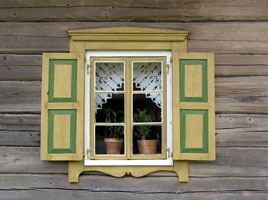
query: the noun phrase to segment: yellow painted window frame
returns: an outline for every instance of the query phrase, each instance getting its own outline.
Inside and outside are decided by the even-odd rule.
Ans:
[[[119,27],[117,28],[110,28],[90,29],[69,31],[70,39],[70,52],[75,53],[84,54],[88,51],[148,51],[171,51],[172,55],[179,53],[187,52],[187,39],[188,31],[142,28],[130,27]],[[167,171],[173,171],[177,173],[180,182],[188,182],[188,176],[189,170],[188,165],[188,161],[174,160],[173,166],[120,166],[118,169],[118,166],[84,166],[83,160],[77,162],[69,161],[69,174],[68,178],[69,182],[78,182],[80,173],[87,171],[99,171],[117,177],[121,177],[130,174],[135,177],[141,177],[153,172],[162,170]],[[172,63],[176,62],[175,56],[172,56]],[[84,157],[87,152],[84,152]]]
[[[166,116],[167,110],[166,106],[167,96],[166,70],[167,70],[166,57],[140,57],[91,57],[90,62],[90,78],[91,76],[90,85],[90,150],[90,159],[102,160],[117,159],[167,159],[167,135]],[[95,133],[94,129],[95,121],[94,97],[95,93],[94,85],[95,81],[95,63],[96,61],[106,62],[113,61],[124,62],[125,70],[124,68],[125,76],[125,90],[121,92],[111,92],[114,93],[120,93],[125,95],[124,105],[125,109],[125,116],[124,114],[125,122],[123,123],[117,123],[116,125],[125,125],[125,155],[95,155]],[[161,67],[161,71],[162,89],[159,91],[155,91],[155,93],[162,93],[162,122],[157,122],[145,123],[151,125],[162,125],[162,141],[161,154],[150,155],[146,155],[140,154],[135,155],[131,153],[133,146],[132,135],[131,131],[134,124],[132,115],[133,111],[133,101],[132,94],[141,94],[150,93],[154,91],[132,91],[133,70],[132,72],[134,61],[154,62],[158,61],[162,63]],[[105,123],[96,123],[99,125],[105,125]]]

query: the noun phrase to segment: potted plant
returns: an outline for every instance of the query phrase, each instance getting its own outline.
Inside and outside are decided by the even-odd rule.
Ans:
[[[124,130],[123,126],[107,126],[106,129],[106,136],[104,139],[104,141],[106,145],[106,150],[107,154],[120,154],[121,148],[122,148],[123,140],[122,136],[124,135]],[[107,108],[103,111],[105,111],[106,117],[106,123],[115,123],[119,121],[121,120],[118,118],[118,114],[123,112],[119,111],[116,111],[110,108]]]
[[[138,139],[137,141],[139,153],[142,154],[155,154],[157,149],[157,144],[158,140],[154,139],[151,139],[151,126],[147,126],[141,125],[142,126],[137,126],[134,133],[135,135]],[[134,118],[136,122],[152,122],[152,121],[151,117],[147,114],[147,109],[141,110],[138,108],[137,110],[138,112],[134,114]]]

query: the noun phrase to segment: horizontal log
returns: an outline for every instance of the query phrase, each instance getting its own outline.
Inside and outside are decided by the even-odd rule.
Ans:
[[[39,147],[0,147],[0,162],[1,164],[0,169],[0,173],[67,173],[67,169],[68,167],[66,162],[58,162],[52,161],[54,162],[41,161],[40,158],[40,154]]]
[[[268,37],[265,33],[268,31],[268,27],[267,22],[221,22],[216,23],[210,22],[189,23],[167,22],[147,23],[127,22],[129,23],[121,22],[100,22],[69,22],[39,23],[25,22],[27,23],[14,22],[10,23],[6,22],[0,22],[1,31],[0,36],[16,36],[34,37],[68,38],[68,30],[83,29],[98,28],[121,27],[137,27],[162,29],[181,30],[185,30],[189,31],[189,35],[188,39],[193,40],[237,41],[268,41]]]
[[[259,177],[268,176],[268,148],[244,148],[222,147],[217,149],[216,161],[210,162],[190,162],[190,177],[216,177],[214,176],[223,177],[227,177],[231,176],[240,177]],[[40,161],[40,156],[39,147],[0,147],[0,173],[34,173],[38,174],[43,173],[67,173],[67,162],[44,161]],[[159,172],[152,175],[156,177],[161,176],[175,176],[174,173],[164,173]]]
[[[10,81],[2,81],[0,85],[0,112],[39,112],[40,114],[41,92],[41,83],[40,81],[32,82]]]
[[[252,23],[246,22],[232,23],[228,22],[222,23],[85,23],[74,23],[0,23],[0,29],[2,30],[0,34],[0,52],[5,53],[39,53],[51,51],[52,52],[69,52],[69,45],[68,30],[78,29],[107,27],[130,26],[173,29],[189,31],[189,51],[194,51],[222,53],[226,53],[267,54],[268,52],[268,37],[266,33],[268,30],[267,22],[258,22]]]
[[[19,131],[18,131],[0,131],[0,146],[40,146],[40,132]]]
[[[216,94],[216,112],[230,112],[234,113],[238,112],[251,113],[268,113],[267,100],[268,94],[267,90],[268,84],[268,77],[258,76],[260,77],[240,77],[220,78],[216,78],[215,88]]]
[[[267,147],[268,141],[268,123],[267,125],[268,115],[241,114],[216,114],[216,146],[231,146],[235,147],[258,146]]]
[[[220,113],[264,113],[268,113],[268,103],[267,105],[268,97],[268,76],[253,76],[251,77],[234,77],[224,78],[220,77],[216,78],[216,111]],[[32,82],[20,81],[1,81],[0,88],[0,112],[4,113],[19,112],[40,112],[40,104],[41,86],[41,82],[37,81]]]
[[[42,1],[28,1],[17,4],[15,0],[9,2],[5,1],[0,5],[1,7],[0,17],[1,21],[73,21],[140,21],[154,22],[157,21],[217,21],[254,20],[268,20],[266,1],[262,0],[247,1],[239,3],[231,0],[226,1],[222,0],[216,2],[211,0],[207,1],[192,1],[186,0],[178,2],[174,0],[165,1],[161,0],[152,2],[148,0],[134,2],[130,0],[127,1],[123,4],[118,1],[111,2],[107,0],[97,1],[95,0],[90,2],[84,1],[74,2],[76,1],[64,1],[60,3],[53,1],[49,3],[39,3]]]
[[[179,183],[176,177],[145,177],[140,179],[129,177],[117,178],[106,176],[84,175],[80,177],[80,182],[76,184],[71,184],[66,181],[66,175],[29,175],[22,174],[14,175],[10,174],[4,175],[3,173],[0,177],[1,182],[6,182],[0,186],[0,190],[30,190],[49,189],[53,191],[53,189],[70,190],[81,190],[91,192],[113,192],[147,193],[166,193],[181,194],[186,193],[209,192],[223,192],[253,191],[263,191],[267,192],[267,188],[268,178],[265,177],[261,178],[218,178],[191,178],[187,184],[183,183]]]
[[[40,114],[0,114],[0,131],[20,131],[39,132],[40,130]]]
[[[184,1],[177,2],[176,0],[159,0],[152,2],[149,0],[141,0],[143,1],[137,0],[138,1],[124,0],[125,6],[142,7],[142,6],[146,7],[159,8],[172,8],[177,7],[190,8],[194,8],[193,5],[200,5],[198,4],[213,6],[223,6],[224,3],[231,7],[232,6],[237,7],[235,6],[246,7],[261,7],[266,2],[262,0],[258,0],[239,2],[229,0],[221,1],[223,0],[214,1],[210,0],[204,1],[197,1],[193,2],[184,0]],[[84,0],[77,1],[73,0],[64,0],[60,1],[52,0],[48,1],[36,0],[26,0],[22,1],[10,0],[2,0],[0,3],[0,8],[29,8],[34,7],[32,8],[41,7],[74,7],[97,6],[95,5],[104,6],[112,6],[110,5],[118,6],[122,6],[122,2],[119,0],[113,0],[112,2],[107,0],[100,0],[98,1],[94,0],[90,1]]]
[[[241,55],[235,54],[231,55],[225,54],[215,54],[215,76],[261,76],[268,75],[268,55]],[[15,80],[22,81],[28,80],[35,81],[41,81],[41,75],[42,55],[28,55],[6,54],[0,54],[0,80],[11,81]]]
[[[216,193],[218,192],[208,193],[195,193],[179,194],[167,193],[163,194],[155,193],[143,194],[138,192],[95,192],[80,190],[71,190],[51,189],[38,189],[40,190],[30,189],[32,190],[27,190],[13,191],[15,190],[7,191],[0,191],[1,197],[6,200],[33,200],[40,199],[38,200],[55,199],[59,200],[74,199],[86,200],[90,199],[99,200],[103,200],[107,199],[112,200],[124,199],[133,200],[141,199],[154,200],[170,199],[175,200],[197,200],[195,199],[204,200],[213,200],[217,197],[217,200],[227,200],[231,199],[242,200],[266,200],[267,194],[266,192],[251,192],[247,191],[233,192],[224,192]]]
[[[216,142],[218,147],[222,146],[223,147],[229,146],[232,147],[268,147],[268,115],[242,114],[216,114]],[[9,145],[12,146],[39,146],[40,138],[40,114],[0,114],[0,146],[5,146]]]
[[[0,76],[0,80],[41,80],[41,72],[42,56],[38,55],[24,55],[0,54],[0,72],[1,70]]]

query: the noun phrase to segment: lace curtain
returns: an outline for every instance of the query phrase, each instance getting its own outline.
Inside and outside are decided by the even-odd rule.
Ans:
[[[124,64],[121,62],[96,62],[95,78],[96,82],[95,83],[95,91],[124,91]],[[157,91],[162,89],[161,72],[161,62],[134,62],[133,67],[133,89],[136,91]],[[103,104],[107,103],[107,100],[112,98],[112,93],[95,93],[95,113],[98,109],[102,109]],[[157,107],[161,108],[162,102],[161,95],[157,93],[145,93],[146,98],[150,98],[156,105]]]

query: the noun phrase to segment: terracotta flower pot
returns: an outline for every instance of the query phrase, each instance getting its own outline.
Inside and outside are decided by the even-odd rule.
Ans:
[[[106,150],[107,154],[120,154],[122,145],[123,143],[123,138],[104,138],[104,141],[106,145]]]
[[[137,140],[138,147],[140,155],[141,154],[156,154],[157,146],[157,144],[158,140]]]

